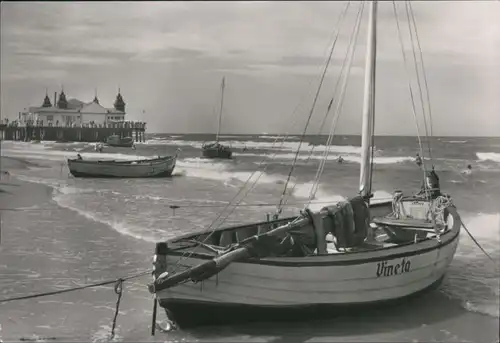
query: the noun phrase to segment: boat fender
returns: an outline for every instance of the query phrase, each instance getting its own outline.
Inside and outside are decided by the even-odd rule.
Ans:
[[[309,242],[305,243],[308,245],[308,248],[313,248],[314,252],[315,253],[319,252],[316,248],[318,247],[318,243],[319,239],[318,235],[318,231],[316,228],[317,222],[318,221],[314,219],[314,214],[309,208],[305,208],[301,213],[303,214],[301,215],[308,217],[310,221],[313,230],[312,230],[314,237],[314,239]],[[308,243],[310,243],[311,244],[307,244]]]
[[[353,209],[351,204],[348,200],[342,203],[342,207],[341,211],[343,219],[343,224],[342,228],[343,228],[346,240],[346,247],[352,247],[354,244],[354,232],[355,228],[354,215]]]
[[[355,246],[362,244],[367,236],[368,232],[369,220],[369,210],[365,201],[360,195],[349,200],[352,209],[353,215],[354,228],[352,237],[353,241],[350,243]]]
[[[351,203],[348,201],[344,201],[339,203],[334,207],[327,208],[328,214],[332,221],[332,230],[330,230],[337,239],[338,247],[342,247],[344,248],[351,247],[355,241],[354,236],[354,232],[355,226],[353,209]]]
[[[316,243],[317,253],[320,254],[327,254],[327,249],[326,234],[324,226],[321,212],[316,212],[318,213],[311,213],[310,216],[312,225],[315,232]]]
[[[343,229],[344,224],[343,219],[343,215],[341,211],[342,207],[341,202],[335,206],[327,207],[323,208],[322,211],[327,213],[327,215],[323,222],[326,228],[325,232],[328,233],[330,232],[336,238],[336,242],[337,251],[339,247],[344,247],[346,242],[345,233]]]

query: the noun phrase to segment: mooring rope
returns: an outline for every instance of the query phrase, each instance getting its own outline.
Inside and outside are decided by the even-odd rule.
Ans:
[[[123,291],[123,279],[118,279],[115,284],[114,289],[116,295],[117,293],[117,300],[115,310],[115,312],[112,324],[111,334],[111,338],[114,338],[117,318],[119,312],[119,308]]]
[[[491,257],[474,237],[471,233],[466,226],[464,222],[458,213],[457,214],[462,226],[468,235],[479,249],[488,257],[488,259],[496,265],[496,261]]]
[[[62,290],[47,292],[33,294],[22,296],[0,299],[0,304],[9,302],[16,301],[31,299],[49,296],[71,292],[80,290],[85,289],[114,284],[114,290],[118,297],[117,299],[115,311],[112,323],[111,335],[111,339],[115,338],[115,332],[118,314],[119,314],[119,308],[123,291],[123,285],[124,281],[134,279],[143,276],[147,275],[151,275],[151,271],[147,271],[139,273],[133,275],[116,279],[104,281],[92,284],[64,289]]]
[[[97,287],[106,285],[115,284],[119,281],[124,281],[136,278],[146,275],[150,275],[152,271],[146,271],[148,272],[143,272],[126,277],[110,280],[100,282],[81,286],[74,287],[61,290],[49,292],[39,293],[23,296],[8,298],[0,299],[0,304],[9,302],[14,301],[31,299],[41,297],[55,295],[84,289]]]

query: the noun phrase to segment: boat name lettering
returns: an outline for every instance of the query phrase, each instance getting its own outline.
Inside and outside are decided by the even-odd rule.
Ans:
[[[377,277],[386,276],[391,276],[409,272],[411,267],[411,261],[407,260],[404,257],[401,262],[396,264],[390,264],[389,265],[387,261],[384,261],[377,263],[377,269],[376,273]]]

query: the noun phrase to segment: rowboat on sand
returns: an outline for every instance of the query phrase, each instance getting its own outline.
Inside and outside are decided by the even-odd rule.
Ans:
[[[439,285],[454,256],[459,240],[461,220],[450,196],[441,191],[438,177],[434,169],[428,171],[425,162],[422,168],[423,187],[416,193],[406,195],[401,191],[395,191],[391,200],[374,203],[372,199],[372,186],[374,131],[377,1],[370,2],[362,130],[362,150],[360,170],[359,194],[345,201],[327,206],[315,213],[307,207],[295,216],[248,224],[188,234],[157,243],[154,259],[154,281],[147,286],[155,298],[155,309],[158,304],[165,309],[168,317],[182,328],[210,324],[226,324],[243,321],[306,318],[313,314],[331,315],[339,309],[343,312],[401,300],[421,293]],[[359,8],[352,35],[357,39],[364,3]],[[347,75],[342,84],[340,99],[344,96]],[[346,58],[352,65],[353,47]],[[338,101],[336,113],[340,112],[341,106]],[[334,119],[329,137],[333,135]]]
[[[147,159],[127,161],[107,160],[85,160],[80,157],[76,159],[67,159],[68,167],[71,174],[76,177],[111,178],[150,178],[167,177],[171,176],[176,164],[177,154],[176,155]]]

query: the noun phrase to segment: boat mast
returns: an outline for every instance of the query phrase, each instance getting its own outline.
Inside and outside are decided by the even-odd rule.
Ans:
[[[219,138],[221,125],[222,118],[223,104],[224,98],[225,80],[225,76],[222,78],[221,91],[220,112],[219,114],[218,127],[216,137],[216,142],[219,142]]]
[[[377,5],[377,0],[370,1],[369,21],[368,26],[367,47],[367,51],[365,67],[365,81],[363,107],[362,130],[362,147],[360,173],[360,193],[368,203],[371,196],[372,178],[371,150],[373,142],[374,128],[375,102],[376,50],[376,27]]]

